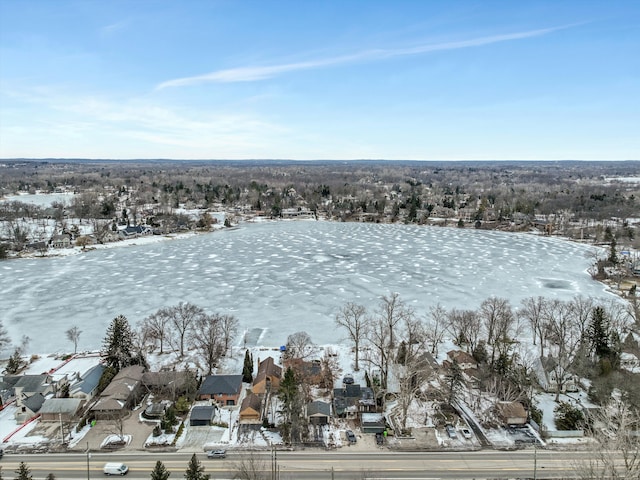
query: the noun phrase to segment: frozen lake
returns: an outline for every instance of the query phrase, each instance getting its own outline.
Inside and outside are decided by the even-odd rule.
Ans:
[[[79,349],[99,349],[109,321],[123,313],[132,325],[160,308],[183,301],[193,303],[210,312],[233,313],[244,328],[265,328],[259,343],[272,346],[283,344],[288,334],[303,330],[317,343],[337,343],[344,334],[333,326],[334,313],[349,300],[374,308],[382,295],[394,291],[421,315],[438,302],[448,308],[477,308],[482,301],[492,295],[508,298],[515,307],[526,297],[540,295],[565,299],[578,295],[612,298],[600,283],[593,281],[586,272],[590,262],[584,255],[589,247],[553,238],[454,228],[301,221],[257,223],[174,241],[93,251],[77,256],[13,260],[0,262],[0,310],[3,322],[16,344],[24,334],[31,338],[29,352],[67,351],[72,347],[63,332],[77,324],[82,330]]]

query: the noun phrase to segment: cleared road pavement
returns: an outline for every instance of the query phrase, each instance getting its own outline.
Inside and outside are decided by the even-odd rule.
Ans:
[[[474,452],[436,452],[404,453],[386,452],[364,453],[316,452],[277,452],[276,458],[281,480],[318,479],[480,479],[534,478],[534,451],[501,452],[491,451]],[[157,460],[161,460],[172,473],[171,479],[177,480],[183,477],[191,454],[177,453],[140,454],[130,453],[92,453],[89,462],[89,479],[103,478],[102,467],[106,462],[124,462],[131,468],[128,478],[148,479]],[[20,461],[27,462],[35,479],[45,478],[48,473],[53,473],[58,480],[87,478],[87,456],[82,454],[50,454],[46,455],[6,455],[0,462],[3,478],[11,478]],[[590,456],[590,452],[538,451],[535,455],[538,479],[570,477],[577,462],[586,461]],[[226,459],[209,460],[204,453],[197,455],[212,479],[230,479],[234,477],[234,465],[251,454],[246,451],[229,452]],[[271,472],[272,458],[270,452],[253,453],[262,463],[265,472]]]

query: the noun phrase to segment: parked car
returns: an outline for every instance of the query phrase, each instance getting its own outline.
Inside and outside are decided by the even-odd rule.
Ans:
[[[350,430],[346,430],[346,432],[345,432],[347,440],[351,443],[356,443],[357,439],[354,433]]]
[[[207,458],[226,458],[226,451],[222,449],[217,449],[219,450],[212,450],[207,452]]]
[[[384,441],[384,437],[382,433],[378,432],[375,434],[376,440],[376,444],[379,445],[383,445]]]
[[[470,430],[467,428],[462,428],[461,430],[462,434],[465,439],[470,439],[472,438],[472,434]]]
[[[129,469],[125,464],[121,463],[116,463],[110,462],[112,463],[106,463],[103,468],[103,473],[106,475],[124,475],[128,473]]]
[[[457,438],[457,434],[455,428],[451,425],[446,425],[445,428],[448,435],[451,439],[453,439]]]
[[[354,378],[350,375],[345,375],[343,379],[343,383],[346,385],[347,384],[354,384]]]

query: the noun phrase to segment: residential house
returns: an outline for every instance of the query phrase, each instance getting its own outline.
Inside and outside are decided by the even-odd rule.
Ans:
[[[276,392],[279,388],[280,382],[282,375],[282,368],[275,364],[273,357],[268,357],[259,363],[257,373],[254,379],[252,389],[254,394],[264,394],[271,391]]]
[[[139,401],[144,391],[142,382],[144,367],[137,365],[124,368],[117,374],[101,394],[90,410],[97,419],[109,419],[122,417],[126,415],[129,409]]]
[[[331,415],[331,404],[320,400],[315,401],[311,402],[307,405],[307,416],[309,420],[312,425],[326,425],[329,423],[329,419]]]
[[[146,225],[139,225],[135,226],[128,226],[122,229],[120,229],[118,233],[120,237],[124,239],[131,238],[136,238],[140,236],[150,235],[154,232],[151,227]]]
[[[238,404],[239,399],[242,389],[242,375],[212,375],[205,377],[196,396],[200,400],[213,400],[222,405],[233,406]]]
[[[284,370],[290,368],[296,373],[296,378],[303,379],[306,384],[317,385],[322,382],[322,365],[320,360],[316,359],[309,361],[304,360],[300,358],[287,358],[284,362]]]
[[[14,385],[14,394],[17,400],[22,397],[23,398],[29,397],[36,393],[39,393],[45,396],[50,393],[54,392],[55,384],[50,374],[41,374],[39,375],[26,375],[20,376],[18,380]]]
[[[625,352],[620,353],[620,368],[633,372],[637,372],[640,373],[640,361],[637,356],[631,353]]]
[[[241,423],[261,423],[262,402],[261,397],[254,393],[248,393],[243,400],[241,404],[239,417]]]
[[[519,426],[527,424],[528,415],[522,403],[518,402],[498,402],[495,407],[496,412],[504,424]]]
[[[362,387],[358,384],[346,384],[341,388],[333,389],[333,410],[335,415],[339,417],[356,417],[361,413],[376,412],[376,404],[372,388],[366,387]]]
[[[383,414],[379,413],[361,413],[361,431],[364,433],[383,433],[386,427],[385,424],[385,420]]]
[[[211,426],[214,416],[216,407],[212,406],[206,406],[202,405],[200,406],[194,406],[191,411],[189,421],[190,426]]]
[[[51,246],[54,248],[68,248],[72,246],[72,238],[70,234],[63,233],[58,235],[53,235],[50,241]]]
[[[477,369],[478,365],[476,361],[472,355],[466,352],[459,350],[452,350],[447,353],[447,360],[450,364],[456,361],[462,370],[468,370]]]
[[[83,400],[76,398],[47,398],[40,409],[41,421],[46,422],[70,422],[74,420],[83,401]]]
[[[46,398],[40,393],[35,393],[28,396],[20,395],[22,396],[16,396],[16,405],[17,409],[14,415],[15,418],[18,423],[22,423],[38,414]]]
[[[96,395],[100,379],[105,368],[101,363],[91,368],[80,377],[80,380],[72,385],[69,393],[70,397],[80,399],[86,402],[90,401]]]

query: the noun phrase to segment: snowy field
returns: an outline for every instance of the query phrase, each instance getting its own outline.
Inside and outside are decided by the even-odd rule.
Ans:
[[[524,297],[541,295],[565,300],[577,295],[614,298],[585,272],[590,263],[586,246],[557,239],[530,235],[436,227],[300,221],[256,223],[173,241],[98,250],[74,256],[9,260],[0,264],[0,309],[5,327],[16,344],[24,334],[30,337],[28,352],[69,351],[72,347],[63,332],[76,324],[82,331],[78,348],[84,350],[99,348],[109,321],[123,313],[133,324],[164,306],[190,301],[210,312],[231,313],[239,319],[242,327],[252,331],[252,345],[281,345],[289,334],[304,329],[316,343],[329,344],[341,341],[342,333],[335,330],[333,320],[338,309],[350,300],[374,309],[381,295],[396,292],[421,315],[438,302],[448,308],[475,308],[491,294],[507,298],[516,307]]]

